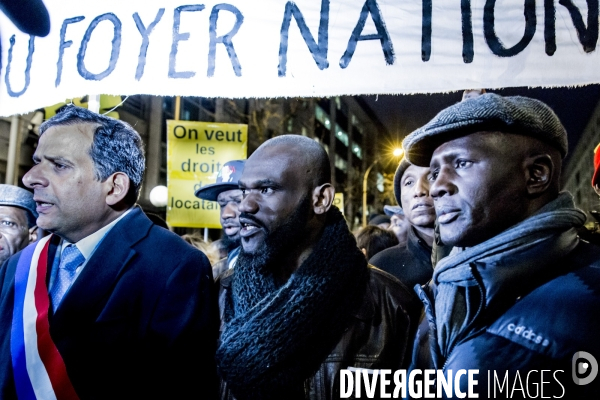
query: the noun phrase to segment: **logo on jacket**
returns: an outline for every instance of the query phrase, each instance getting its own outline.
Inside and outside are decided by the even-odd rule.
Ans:
[[[549,340],[545,338],[541,335],[536,333],[531,329],[527,328],[526,326],[510,323],[507,327],[508,331],[520,336],[536,344],[540,344],[545,347],[550,344]]]
[[[597,361],[594,356],[587,352],[583,351],[579,351],[574,354],[572,360],[572,377],[575,384],[580,385],[586,385],[592,382],[596,377],[598,373],[598,365]]]

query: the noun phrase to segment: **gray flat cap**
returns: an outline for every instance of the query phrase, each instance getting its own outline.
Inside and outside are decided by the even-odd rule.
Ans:
[[[443,110],[424,126],[414,131],[404,139],[403,146],[407,159],[415,165],[428,166],[434,150],[443,143],[472,133],[484,131],[495,131],[522,135],[536,138],[551,145],[561,152],[562,159],[566,156],[568,148],[566,131],[558,118],[551,108],[541,101],[521,96],[503,97],[493,93],[487,93],[480,96],[466,100],[451,106]]]
[[[36,211],[36,204],[33,198],[33,194],[26,190],[13,185],[4,184],[0,184],[0,206],[12,206],[21,208],[27,211],[28,223],[29,227],[35,226],[38,215]]]

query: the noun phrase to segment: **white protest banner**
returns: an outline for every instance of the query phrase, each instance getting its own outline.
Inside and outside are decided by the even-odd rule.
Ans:
[[[140,94],[224,97],[326,96],[352,94],[419,93],[447,91],[486,87],[581,85],[600,82],[600,55],[596,49],[598,41],[598,0],[463,0],[459,1],[419,0],[263,0],[259,1],[233,0],[186,2],[179,0],[104,0],[100,2],[76,0],[45,0],[51,19],[51,33],[44,38],[28,36],[19,32],[5,16],[0,16],[3,73],[0,78],[0,116],[22,113],[71,98],[91,94],[131,95]]]

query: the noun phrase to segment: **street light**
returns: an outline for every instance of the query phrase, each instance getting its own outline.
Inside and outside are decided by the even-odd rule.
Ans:
[[[155,187],[151,190],[149,195],[149,199],[152,205],[156,207],[166,207],[168,203],[168,191],[167,187],[163,185],[160,185]]]
[[[363,179],[363,186],[362,219],[362,226],[364,229],[367,225],[367,187],[368,177],[371,170],[379,160],[375,160],[367,169],[364,174]],[[404,154],[404,150],[398,147],[394,149],[392,153],[395,158],[401,158]]]
[[[362,226],[364,229],[367,225],[367,186],[368,176],[371,170],[375,165],[378,161],[379,160],[375,160],[367,169],[364,174],[363,181],[363,195],[362,222]]]

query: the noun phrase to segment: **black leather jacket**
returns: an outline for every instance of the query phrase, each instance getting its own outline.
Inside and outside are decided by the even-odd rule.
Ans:
[[[389,369],[394,370],[407,368],[410,362],[412,342],[415,334],[422,306],[414,294],[394,277],[370,265],[368,288],[364,295],[362,304],[356,313],[354,321],[345,332],[336,346],[313,376],[305,380],[305,399],[338,399],[340,390],[340,370],[350,367],[369,369]],[[222,317],[224,302],[232,280],[234,270],[230,269],[219,278],[219,304]],[[220,399],[233,399],[226,382],[221,382]]]

